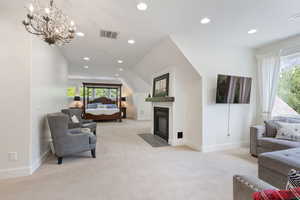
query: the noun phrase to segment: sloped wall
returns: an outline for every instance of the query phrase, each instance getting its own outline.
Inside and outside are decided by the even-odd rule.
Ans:
[[[203,142],[202,151],[209,151],[220,150],[240,146],[249,143],[249,128],[251,125],[256,123],[256,76],[255,63],[253,51],[249,48],[245,48],[226,44],[226,40],[223,38],[209,38],[202,39],[200,28],[184,33],[180,33],[172,35],[171,38],[183,54],[197,71],[202,75],[203,103]],[[215,104],[217,80],[217,74],[223,74],[245,76],[253,77],[253,84],[251,98],[251,104],[243,105],[231,105],[231,111],[229,125],[228,124],[229,115],[228,114],[228,105]]]

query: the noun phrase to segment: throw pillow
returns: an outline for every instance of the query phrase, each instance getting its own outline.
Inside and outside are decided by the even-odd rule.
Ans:
[[[279,126],[276,137],[277,139],[281,139],[295,141],[300,141],[300,124],[292,123],[288,123],[278,122]]]
[[[73,115],[71,118],[72,122],[75,123],[80,123],[79,120],[76,115]]]
[[[288,181],[286,189],[290,189],[289,190],[299,187],[300,187],[300,171],[298,171],[294,169],[293,169],[289,172],[288,177]]]
[[[300,188],[296,188],[292,190],[266,190],[259,192],[255,192],[253,195],[253,200],[298,200],[300,196]]]
[[[275,137],[277,135],[278,123],[277,124],[278,120],[266,120],[268,121],[264,121],[266,129],[266,136],[269,137]]]

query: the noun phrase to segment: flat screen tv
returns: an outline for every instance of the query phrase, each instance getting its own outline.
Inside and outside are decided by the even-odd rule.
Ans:
[[[216,103],[237,104],[249,104],[250,102],[252,78],[247,77],[243,77],[226,75],[218,75],[217,86]]]

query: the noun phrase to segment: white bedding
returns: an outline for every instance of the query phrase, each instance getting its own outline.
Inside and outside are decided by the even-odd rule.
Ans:
[[[94,109],[86,109],[86,113],[94,115],[112,115],[116,113],[120,112],[119,108],[98,108]]]

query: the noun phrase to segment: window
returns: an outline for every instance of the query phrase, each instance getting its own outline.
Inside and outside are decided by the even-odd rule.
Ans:
[[[76,87],[71,87],[67,88],[67,97],[74,97],[76,94]]]
[[[88,91],[89,95],[90,98],[94,98],[105,97],[115,100],[117,99],[118,95],[118,89],[114,88],[90,88],[86,91]],[[67,89],[67,97],[73,97],[77,95],[76,92],[76,87],[70,87],[68,88]],[[80,96],[83,97],[83,87],[80,87]]]
[[[294,54],[294,55],[282,57],[281,64],[280,75],[278,85],[277,95],[274,106],[273,116],[286,115],[298,115],[300,112],[300,54]]]

